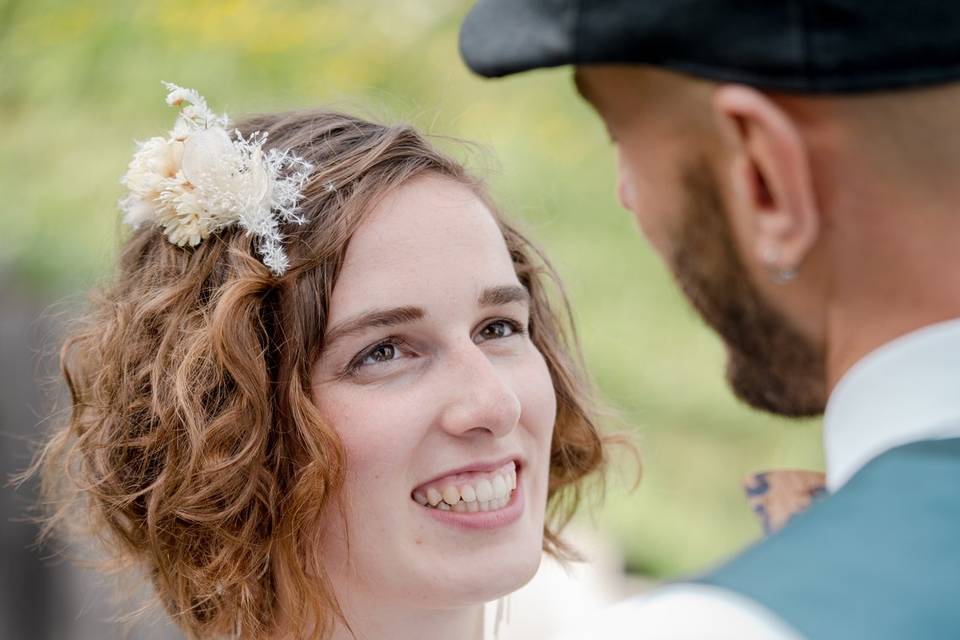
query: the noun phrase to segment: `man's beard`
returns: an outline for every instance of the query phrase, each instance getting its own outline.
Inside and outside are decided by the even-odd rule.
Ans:
[[[683,172],[683,183],[687,197],[679,227],[673,230],[671,241],[673,252],[669,263],[682,289],[706,322],[720,334],[728,349],[727,379],[737,397],[756,408],[782,415],[798,417],[819,415],[824,411],[827,395],[823,353],[795,329],[783,315],[767,304],[751,281],[739,257],[717,183],[705,161],[690,166]]]

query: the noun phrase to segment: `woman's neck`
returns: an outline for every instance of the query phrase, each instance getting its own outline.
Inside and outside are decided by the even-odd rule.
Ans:
[[[452,609],[427,609],[412,607],[392,607],[369,603],[359,607],[357,602],[349,605],[343,602],[345,615],[353,632],[338,624],[331,640],[417,640],[432,639],[483,640],[484,613],[482,604]]]

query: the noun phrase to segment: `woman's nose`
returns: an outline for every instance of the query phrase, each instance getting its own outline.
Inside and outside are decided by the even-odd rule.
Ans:
[[[521,411],[521,405],[518,397],[503,371],[476,345],[471,343],[461,349],[453,356],[442,374],[448,400],[440,416],[440,427],[452,435],[460,436],[472,433],[488,432],[496,437],[501,437],[511,432],[518,424]]]

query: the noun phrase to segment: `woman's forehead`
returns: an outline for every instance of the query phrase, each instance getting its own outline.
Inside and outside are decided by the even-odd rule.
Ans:
[[[402,298],[421,293],[426,289],[477,294],[482,288],[516,282],[513,265],[502,234],[492,214],[484,203],[465,185],[437,176],[425,176],[413,180],[385,198],[365,219],[351,240],[333,293],[332,308],[358,306],[357,295],[368,301],[372,297],[389,298],[389,302],[406,303]]]
[[[460,230],[474,234],[484,230],[488,233],[494,230],[500,235],[492,215],[487,207],[468,186],[443,176],[429,174],[412,179],[384,197],[366,217],[351,240],[351,250],[362,249],[368,244],[379,245],[385,233],[395,240],[410,243],[428,243],[442,235],[448,240],[463,240],[470,233],[455,233]]]

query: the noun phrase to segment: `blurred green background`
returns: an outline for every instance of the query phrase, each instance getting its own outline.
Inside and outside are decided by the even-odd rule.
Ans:
[[[753,412],[734,401],[722,380],[724,355],[719,341],[698,321],[614,197],[614,155],[597,120],[573,90],[569,68],[537,72],[494,82],[471,76],[457,56],[457,27],[468,7],[467,2],[380,1],[299,2],[271,0],[135,2],[115,1],[0,0],[0,194],[0,267],[34,295],[50,302],[82,293],[108,272],[122,230],[118,223],[119,179],[133,150],[133,141],[166,132],[176,114],[165,105],[161,79],[199,89],[216,111],[240,114],[327,104],[390,121],[410,121],[428,132],[471,139],[492,150],[493,156],[463,153],[490,179],[504,210],[522,221],[547,250],[564,278],[573,302],[588,363],[602,393],[618,409],[637,438],[644,460],[643,480],[634,494],[625,493],[633,472],[613,473],[604,504],[585,510],[580,517],[604,530],[623,548],[630,569],[664,579],[705,567],[759,536],[759,526],[743,500],[739,480],[748,473],[769,467],[822,467],[818,422],[787,422]]]

